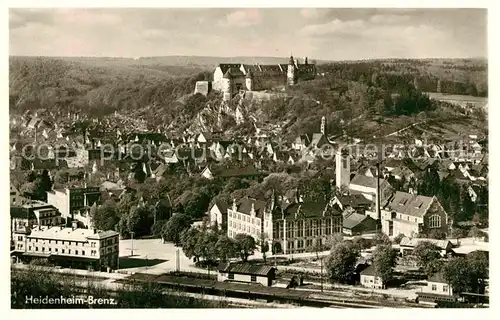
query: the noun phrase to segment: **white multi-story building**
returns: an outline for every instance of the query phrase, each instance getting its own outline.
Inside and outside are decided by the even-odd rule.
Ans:
[[[93,229],[70,228],[66,227],[34,226],[17,230],[13,232],[14,254],[22,260],[30,260],[34,258],[44,258],[53,263],[60,265],[67,265],[86,268],[90,266],[96,269],[117,269],[119,265],[119,234],[114,231],[104,231]]]
[[[271,247],[272,225],[272,208],[268,207],[266,202],[250,198],[244,198],[239,201],[234,200],[232,206],[227,209],[227,228],[229,237],[233,238],[238,234],[245,234],[250,235],[254,238],[256,243],[260,244],[262,238],[265,238],[269,240],[269,247]]]

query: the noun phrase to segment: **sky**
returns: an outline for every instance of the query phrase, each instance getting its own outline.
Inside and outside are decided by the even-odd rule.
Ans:
[[[132,57],[182,55],[193,56],[253,56],[288,57],[292,52],[294,56],[325,60],[349,60],[383,58],[434,58],[487,57],[487,9],[332,9],[296,8],[262,9],[256,8],[198,9],[136,8],[95,8],[87,9],[65,8],[45,8],[41,9],[11,8],[9,12],[9,55],[50,56],[87,56]]]

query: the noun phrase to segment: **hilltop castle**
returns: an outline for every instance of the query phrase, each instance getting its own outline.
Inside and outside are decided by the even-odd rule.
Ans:
[[[237,94],[243,91],[257,91],[269,89],[279,86],[286,85],[290,86],[294,85],[299,81],[309,80],[314,78],[316,74],[315,64],[309,64],[307,56],[304,61],[301,65],[298,60],[290,56],[289,64],[263,65],[257,64],[253,65],[243,64],[219,64],[215,69],[212,82],[206,81],[197,81],[195,89],[195,93],[207,94],[212,90],[222,91],[224,101],[229,100]]]

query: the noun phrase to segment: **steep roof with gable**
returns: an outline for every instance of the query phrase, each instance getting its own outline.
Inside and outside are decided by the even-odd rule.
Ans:
[[[445,273],[439,272],[429,277],[428,282],[441,283],[448,284],[448,282],[445,277],[444,274]]]
[[[355,228],[357,226],[365,220],[369,218],[370,217],[362,214],[355,213],[351,213],[351,214],[343,219],[343,227],[349,229]]]
[[[339,194],[336,197],[340,203],[344,206],[352,206],[350,207],[356,208],[360,206],[371,205],[372,203],[370,200],[366,199],[363,195],[359,194],[351,194],[347,195]]]
[[[237,202],[236,206],[237,208],[237,212],[242,213],[247,215],[251,215],[252,206],[252,204],[255,211],[255,213],[256,217],[263,218],[263,215],[267,207],[267,203],[266,201],[254,199],[254,198],[247,197],[242,199],[241,199]]]
[[[242,65],[238,63],[222,63],[217,66],[221,69],[221,70],[224,75],[230,68],[235,68],[240,69],[238,68]]]
[[[372,188],[376,188],[377,184],[376,177],[371,177],[360,174],[356,174],[351,181],[350,184],[362,186]],[[380,186],[381,190],[383,190],[391,186],[389,184],[385,179],[380,179]]]
[[[243,72],[238,68],[234,67],[232,67],[227,69],[223,76],[223,78],[227,78],[238,77],[244,76]]]
[[[329,216],[336,215],[340,216],[342,213],[335,208],[328,205],[326,201],[320,202],[309,202],[297,203],[293,203],[289,204],[283,212],[285,219],[290,219],[292,220],[299,217],[309,218],[310,217],[320,217],[328,215]],[[283,218],[277,215],[276,218],[280,219]]]
[[[430,197],[419,195],[414,195],[409,193],[397,191],[392,199],[388,202],[387,207],[390,211],[392,211],[410,216],[422,218],[427,212],[435,199],[435,197]]]

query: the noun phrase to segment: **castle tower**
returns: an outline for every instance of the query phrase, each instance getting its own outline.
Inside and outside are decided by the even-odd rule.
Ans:
[[[253,91],[253,74],[250,69],[246,75],[245,83],[246,81],[246,87],[248,91]]]
[[[296,83],[296,71],[295,62],[293,56],[290,56],[290,58],[287,71],[287,84],[290,85],[295,85]]]
[[[325,135],[326,133],[326,118],[324,115],[321,119],[321,124],[320,131],[322,135]]]
[[[224,75],[223,74],[222,85],[223,99],[224,101],[228,101],[231,100],[232,96],[232,77],[228,69]]]
[[[304,64],[307,65],[308,65],[308,57],[305,57],[304,60]]]
[[[344,150],[339,150],[336,155],[335,159],[336,165],[335,167],[336,171],[336,188],[348,187],[350,182],[350,161],[349,154]]]

